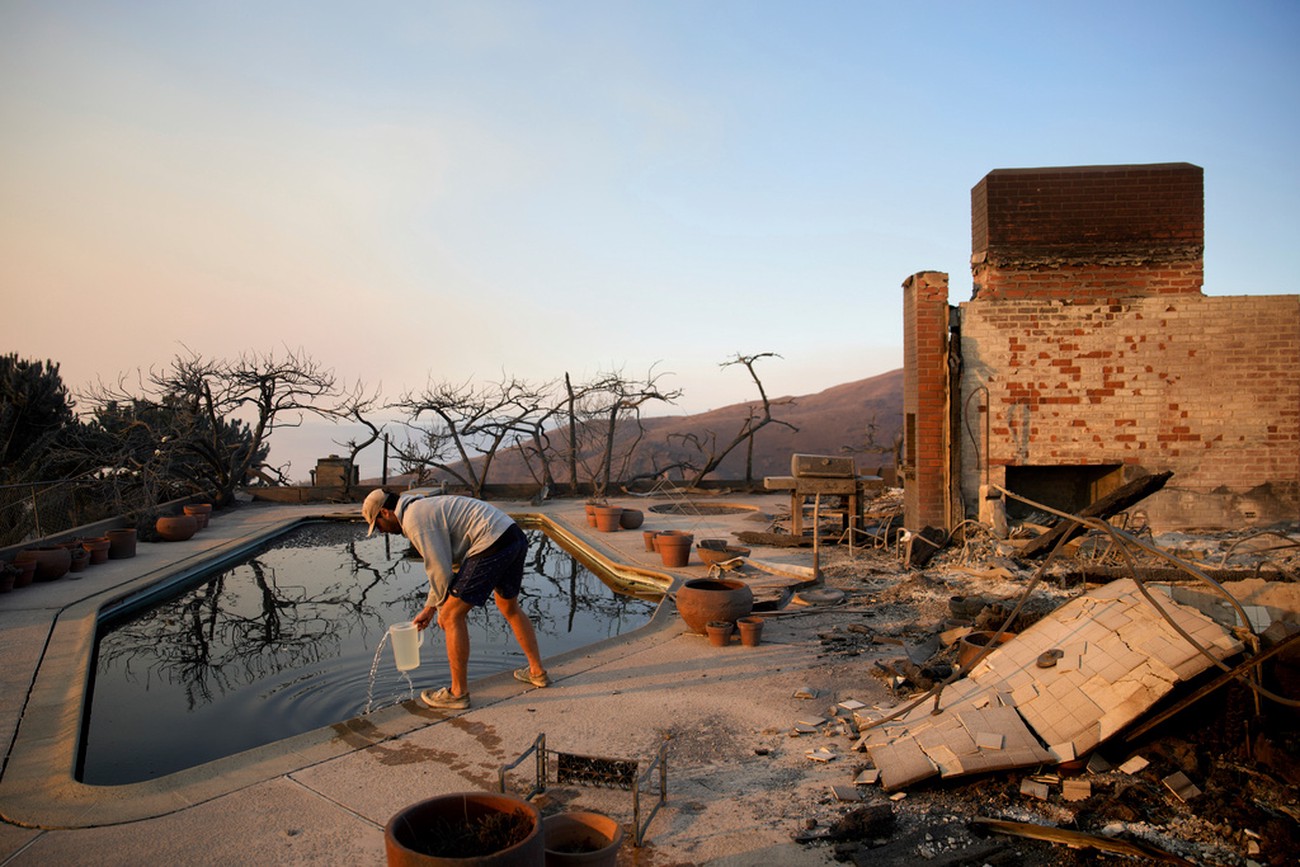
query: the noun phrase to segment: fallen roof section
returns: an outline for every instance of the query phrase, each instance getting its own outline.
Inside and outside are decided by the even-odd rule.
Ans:
[[[1179,683],[1193,677],[1219,661],[1244,650],[1230,631],[1199,611],[1160,595],[1164,616],[1146,599],[1135,580],[1124,578],[1075,598],[983,658],[966,677],[943,688],[937,714],[930,699],[899,718],[868,728],[855,746],[870,753],[886,789],[896,789],[935,775],[946,777],[1072,760],[1084,755],[1131,723]],[[1203,654],[1166,621],[1166,615],[1207,652]],[[1042,668],[1039,658],[1052,660]]]

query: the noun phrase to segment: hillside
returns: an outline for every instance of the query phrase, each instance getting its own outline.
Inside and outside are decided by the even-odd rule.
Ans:
[[[903,411],[903,369],[836,386],[814,394],[773,399],[773,418],[794,425],[798,432],[772,422],[754,438],[753,478],[788,474],[792,453],[841,454],[854,450],[860,473],[893,464],[892,445],[901,430]],[[701,464],[698,454],[671,437],[687,433],[716,440],[718,450],[734,439],[755,403],[739,403],[695,415],[664,416],[643,419],[644,432],[626,476],[645,474],[689,456]],[[497,455],[488,481],[492,483],[525,483],[533,480],[518,455],[512,452]],[[745,446],[733,450],[714,477],[722,479],[743,479],[745,474]],[[866,452],[868,423],[876,424],[874,439],[886,452]],[[624,451],[635,431],[624,429],[616,436],[616,454]]]

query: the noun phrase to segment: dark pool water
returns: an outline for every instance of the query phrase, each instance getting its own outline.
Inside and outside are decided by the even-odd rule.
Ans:
[[[113,785],[146,780],[357,716],[366,709],[369,677],[376,649],[390,624],[407,621],[422,608],[428,585],[421,560],[407,557],[409,546],[402,538],[382,535],[366,540],[364,525],[321,521],[295,528],[237,565],[198,580],[176,596],[125,617],[101,624],[79,778],[90,784]],[[535,623],[542,655],[547,657],[636,629],[652,616],[655,602],[615,592],[543,533],[529,530],[529,563],[519,601]],[[505,620],[491,602],[471,613],[471,680],[527,664]],[[426,629],[420,668],[410,672],[414,690],[449,685],[442,631]],[[411,685],[394,667],[390,644],[384,644],[373,689],[371,710],[412,698]]]

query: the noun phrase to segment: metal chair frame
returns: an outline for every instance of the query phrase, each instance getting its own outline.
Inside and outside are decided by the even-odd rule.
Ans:
[[[654,817],[662,806],[667,803],[667,741],[663,742],[648,766],[640,774],[638,760],[605,758],[548,750],[545,733],[540,733],[532,744],[514,761],[501,766],[498,771],[498,785],[501,793],[507,793],[507,772],[521,765],[530,755],[534,756],[535,781],[533,787],[522,797],[529,799],[546,791],[549,775],[549,757],[554,754],[556,767],[555,780],[557,784],[581,785],[632,791],[634,846],[640,847],[644,844],[645,833]],[[658,770],[658,798],[643,822],[641,818],[641,788],[651,782]]]

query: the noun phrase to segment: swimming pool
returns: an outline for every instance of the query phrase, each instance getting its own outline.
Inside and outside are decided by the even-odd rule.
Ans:
[[[195,577],[165,599],[117,605],[101,619],[77,778],[89,784],[114,785],[146,780],[357,716],[366,708],[371,663],[388,624],[408,620],[422,606],[428,583],[420,560],[408,558],[405,539],[383,535],[366,540],[362,524],[312,521],[260,547],[238,565]],[[544,658],[630,631],[650,620],[657,602],[614,590],[544,533],[530,529],[529,565],[520,599],[535,624]],[[471,680],[520,666],[522,657],[505,621],[491,604],[471,615]],[[414,689],[445,685],[448,677],[440,630],[428,630]],[[387,646],[375,672],[374,708],[411,698],[411,686],[394,668]]]

